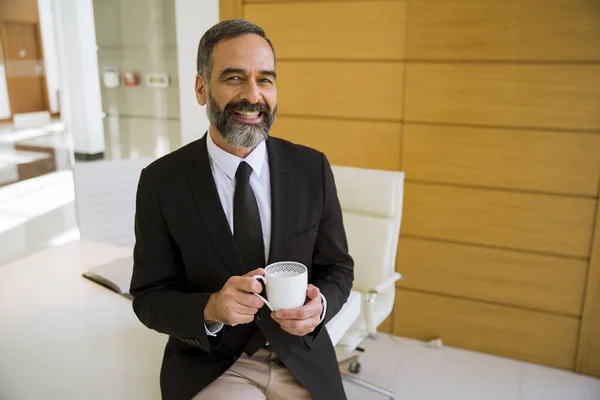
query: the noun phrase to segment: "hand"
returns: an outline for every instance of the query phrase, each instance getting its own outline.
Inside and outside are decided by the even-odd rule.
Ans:
[[[259,268],[242,276],[231,276],[220,291],[211,295],[204,311],[204,316],[205,324],[220,322],[227,325],[233,326],[252,322],[257,311],[263,306],[264,302],[252,293],[259,293],[263,290],[261,283],[251,276],[256,275],[264,275],[264,269]]]
[[[304,306],[294,309],[280,310],[271,314],[272,318],[279,323],[283,330],[293,335],[300,336],[304,336],[312,332],[320,323],[323,307],[320,295],[320,290],[312,284],[308,285],[307,294],[308,300]]]

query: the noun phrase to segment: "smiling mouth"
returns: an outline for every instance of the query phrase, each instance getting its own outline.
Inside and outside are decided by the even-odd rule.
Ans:
[[[264,113],[262,112],[257,112],[237,111],[233,113],[236,118],[240,121],[245,123],[254,124],[259,123],[262,121]]]

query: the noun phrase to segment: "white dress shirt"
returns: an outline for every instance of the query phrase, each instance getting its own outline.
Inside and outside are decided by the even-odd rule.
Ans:
[[[271,233],[271,195],[270,172],[265,141],[261,142],[245,159],[240,158],[221,149],[214,142],[211,136],[207,131],[207,147],[212,173],[219,197],[231,231],[233,235],[233,209],[235,186],[235,176],[239,165],[243,160],[250,165],[252,169],[249,182],[256,199],[259,211],[263,236],[266,261],[269,257]],[[215,323],[205,327],[207,335],[214,336],[223,328],[223,323]],[[322,295],[325,312],[326,301]]]

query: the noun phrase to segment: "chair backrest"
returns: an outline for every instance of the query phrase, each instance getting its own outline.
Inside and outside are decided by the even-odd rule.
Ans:
[[[354,289],[362,292],[366,292],[389,277],[394,273],[398,240],[400,231],[402,212],[404,181],[404,173],[389,171],[365,169],[341,166],[332,166],[340,203],[342,208],[345,228],[348,239],[349,251],[355,262],[355,272]]]
[[[134,221],[136,192],[141,170],[154,160],[150,158],[109,161],[100,161],[85,163],[76,163],[73,168],[75,191],[75,200],[81,239],[107,243],[127,247],[134,247]]]

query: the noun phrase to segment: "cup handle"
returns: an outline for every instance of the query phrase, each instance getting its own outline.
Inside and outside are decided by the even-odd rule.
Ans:
[[[260,298],[271,311],[275,311],[274,310],[272,306],[264,297],[257,293],[251,293],[253,294]],[[253,278],[262,281],[265,286],[266,286],[266,282],[265,278],[261,275],[255,275],[251,277]]]

